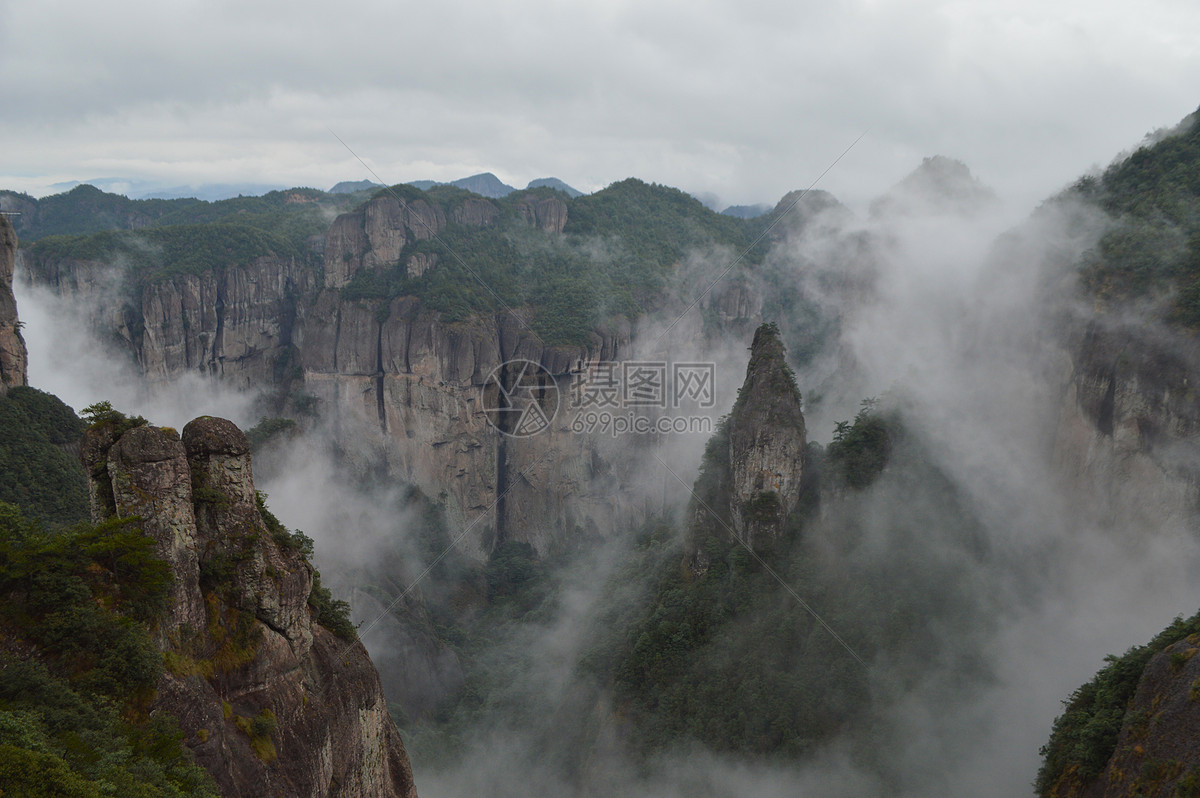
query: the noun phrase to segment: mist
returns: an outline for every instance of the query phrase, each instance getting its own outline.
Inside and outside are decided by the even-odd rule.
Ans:
[[[1065,201],[1049,202],[1028,216],[998,202],[982,207],[928,206],[917,197],[900,212],[854,217],[832,209],[779,242],[768,258],[837,329],[796,371],[812,439],[828,442],[834,421],[852,418],[867,396],[899,415],[934,467],[961,493],[979,525],[980,539],[967,541],[930,497],[887,475],[851,506],[833,506],[810,531],[813,539],[852,564],[898,558],[918,570],[938,561],[973,602],[963,609],[980,629],[969,636],[934,616],[927,631],[949,658],[909,663],[924,674],[910,683],[891,674],[897,663],[871,662],[868,680],[875,685],[877,728],[867,741],[852,733],[795,764],[762,764],[692,748],[658,755],[649,763],[627,757],[603,718],[615,710],[576,670],[602,606],[617,599],[605,589],[631,543],[617,535],[596,558],[559,574],[571,594],[550,621],[528,627],[507,644],[522,663],[511,691],[522,693],[518,708],[475,727],[457,767],[424,771],[421,792],[436,797],[484,791],[494,794],[784,795],[1030,795],[1040,753],[1063,701],[1105,662],[1200,604],[1200,591],[1191,577],[1200,561],[1200,547],[1172,513],[1131,521],[1098,510],[1097,485],[1077,482],[1056,463],[1056,436],[1068,408],[1071,367],[1062,327],[1089,314],[1072,303],[1073,267],[1108,224],[1096,211]],[[746,341],[706,340],[694,313],[668,329],[671,320],[646,325],[660,350],[712,358],[735,389],[744,370]],[[688,284],[702,287],[732,261],[731,253],[693,253]],[[665,517],[679,529],[689,495],[672,479],[666,483]],[[897,536],[897,510],[927,525],[922,540]],[[966,647],[982,671],[965,683],[953,656]],[[652,460],[630,458],[647,475],[635,481],[660,481],[663,468]],[[587,761],[578,770],[558,765],[564,747]],[[867,530],[855,544],[838,540],[847,522]],[[686,482],[695,477],[695,465],[679,470]],[[762,287],[755,274],[732,276]],[[722,393],[725,410],[733,400],[728,386]]]
[[[14,288],[29,355],[29,381],[31,385],[56,395],[77,411],[97,402],[108,401],[117,409],[127,414],[144,416],[152,423],[181,429],[188,422],[202,414],[228,418],[245,430],[255,423],[256,395],[235,391],[211,377],[190,373],[175,381],[151,384],[143,378],[127,354],[98,340],[92,321],[96,309],[63,297],[44,287],[33,285],[19,270]]]
[[[683,537],[690,494],[678,484],[695,480],[707,435],[604,436],[595,445],[628,487],[630,512],[595,542],[566,558],[545,558],[554,595],[519,623],[497,629],[482,658],[502,682],[466,722],[450,753],[428,728],[470,675],[455,649],[438,638],[431,616],[444,600],[436,575],[422,581],[440,553],[464,554],[454,543],[466,524],[430,549],[420,503],[405,484],[364,476],[363,462],[378,453],[347,455],[346,428],[314,422],[256,455],[256,482],[281,520],[315,539],[316,561],[337,595],[351,599],[362,637],[398,701],[413,710],[405,731],[424,798],[483,793],[494,795],[637,794],[650,796],[937,795],[1007,796],[1030,793],[1042,746],[1063,700],[1102,665],[1104,655],[1123,651],[1200,605],[1199,547],[1179,515],[1105,513],[1101,483],[1077,479],[1056,460],[1072,371],[1062,329],[1089,315],[1071,302],[1072,266],[1103,230],[1107,220],[1067,201],[1047,203],[1031,215],[998,202],[949,206],[906,195],[900,205],[859,216],[830,207],[781,232],[761,268],[730,268],[739,252],[694,251],[678,269],[675,299],[661,314],[641,321],[631,359],[713,362],[718,386],[712,420],[728,412],[744,377],[752,326],[718,318],[725,291],[745,288],[755,314],[798,330],[819,320],[820,335],[789,340],[811,441],[829,442],[835,422],[852,418],[868,396],[901,418],[927,469],[952,486],[974,524],[965,532],[934,491],[889,472],[859,496],[834,498],[806,531],[805,550],[847,568],[911,567],[915,580],[964,601],[960,607],[940,608],[919,633],[934,644],[926,661],[917,645],[899,648],[903,661],[868,660],[866,680],[873,694],[869,734],[852,729],[797,761],[783,763],[719,754],[686,743],[648,759],[629,754],[620,717],[606,686],[580,666],[602,642],[611,610],[644,602],[654,584],[619,580],[637,545],[638,526],[661,524]],[[196,374],[150,386],[125,355],[96,341],[89,310],[18,279],[17,297],[30,355],[30,382],[78,409],[99,401],[178,429],[196,415],[220,415],[248,429],[260,415],[260,398]],[[770,294],[782,283],[804,303],[772,308]]]
[[[998,205],[978,212],[965,208],[909,208],[907,213],[870,219],[857,230],[883,242],[868,298],[840,304],[841,333],[835,357],[845,369],[802,369],[797,376],[802,390],[810,379],[824,395],[823,418],[850,418],[856,399],[870,395],[897,409],[943,472],[967,495],[986,536],[987,558],[959,563],[973,571],[967,579],[989,594],[987,621],[995,628],[978,641],[992,677],[971,690],[969,701],[945,703],[939,689],[939,669],[931,668],[928,682],[889,709],[896,747],[887,757],[917,783],[900,792],[894,783],[886,794],[1029,795],[1043,745],[1063,700],[1102,665],[1105,654],[1120,653],[1200,604],[1200,593],[1192,578],[1200,552],[1193,536],[1181,534],[1178,519],[1162,512],[1155,527],[1128,528],[1117,518],[1092,511],[1098,499],[1054,463],[1056,432],[1064,414],[1071,364],[1064,345],[1063,316],[1088,317],[1087,309],[1071,307],[1072,270],[1078,255],[1093,245],[1107,223],[1094,211],[1065,200],[1047,203],[1013,229],[1011,211]],[[938,557],[953,549],[946,530],[931,529]],[[794,244],[793,258],[812,245],[803,238]],[[890,502],[871,508],[868,513],[891,513]]]

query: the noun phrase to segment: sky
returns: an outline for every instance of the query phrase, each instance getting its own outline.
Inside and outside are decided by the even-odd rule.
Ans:
[[[234,184],[329,187],[342,180],[375,179],[351,149],[384,181],[449,180],[488,170],[515,187],[551,174],[587,192],[631,176],[712,196],[717,204],[773,203],[787,191],[817,184],[853,206],[879,194],[932,154],[958,158],[1009,202],[1030,206],[1200,106],[1200,5],[1182,0],[1133,2],[994,0],[855,0],[835,3],[786,0],[553,2],[546,0],[358,2],[346,7],[310,2],[12,0],[0,5],[0,187],[43,196],[63,182],[118,178],[129,181],[130,194],[179,185]]]

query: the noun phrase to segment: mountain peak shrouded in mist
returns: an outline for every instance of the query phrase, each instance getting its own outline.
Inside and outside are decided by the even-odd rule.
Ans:
[[[429,794],[555,795],[631,794],[1013,795],[1028,787],[1057,704],[1108,652],[1145,639],[1146,618],[1195,608],[1193,530],[1174,539],[1167,522],[1193,523],[1197,380],[1194,314],[1165,331],[1132,298],[1140,289],[1197,315],[1194,166],[1188,136],[1173,136],[1079,189],[1081,223],[1058,220],[1054,204],[997,244],[993,194],[957,160],[930,157],[859,218],[825,191],[791,192],[761,219],[720,215],[686,192],[632,178],[575,198],[549,180],[497,200],[430,183],[352,194],[153,206],[82,189],[70,202],[82,230],[102,216],[144,229],[28,242],[22,254],[31,288],[74,302],[22,315],[58,329],[87,319],[150,381],[184,387],[190,378],[260,390],[268,413],[295,416],[296,440],[254,462],[279,511],[314,533],[330,585],[351,585],[361,620],[377,624],[369,643]],[[712,367],[713,404],[657,405],[636,418],[709,419],[710,427],[631,438],[567,426],[584,419],[564,399],[551,426],[533,437],[506,436],[486,422],[479,398],[502,363],[533,363],[576,401],[633,402],[632,376],[667,389],[673,364]],[[1147,671],[1148,685],[1197,677],[1194,642],[1180,643]],[[1124,704],[1110,701],[1067,731],[1093,742],[1117,729]],[[627,752],[679,750],[706,749],[632,775]],[[1084,279],[1052,293],[1040,277],[1054,267],[1073,277],[1082,264]],[[1162,724],[1186,720],[1186,684],[1176,686]],[[244,611],[288,629],[270,608],[246,597]],[[666,323],[667,364],[647,352]],[[262,564],[233,558],[234,579]],[[209,500],[200,513],[214,518],[229,508]],[[1104,301],[1127,326],[1104,322]],[[495,175],[476,175],[484,191],[496,189]],[[275,566],[281,585],[297,575]]]
[[[842,207],[840,201],[830,192],[818,189],[797,189],[788,192],[781,198],[769,212],[774,214],[785,213],[795,211],[798,215],[806,217],[833,208]]]
[[[919,214],[942,213],[971,216],[995,206],[998,200],[994,192],[975,177],[965,163],[943,156],[933,156],[927,158],[912,172],[871,204],[870,213],[872,217],[895,215],[906,216]]]

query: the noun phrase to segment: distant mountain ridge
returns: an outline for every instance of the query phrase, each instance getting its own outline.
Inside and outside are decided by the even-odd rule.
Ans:
[[[333,194],[342,194],[353,193],[358,191],[378,189],[382,187],[382,185],[370,180],[361,180],[357,181],[341,181],[329,189],[328,193]]]
[[[271,183],[217,183],[166,185],[159,181],[114,177],[101,177],[81,181],[73,180],[53,184],[49,187],[57,192],[65,193],[80,186],[93,186],[106,192],[125,196],[131,199],[195,199],[214,201],[246,196],[259,196],[272,191],[283,190],[287,186]]]
[[[531,180],[526,187],[526,190],[541,187],[546,187],[561,191],[567,194],[572,198],[581,196],[585,193],[574,188],[558,178],[552,177],[545,177]]]
[[[409,181],[407,184],[424,191],[439,185],[449,185],[469,191],[490,199],[504,198],[519,189],[505,183],[492,173],[486,172],[447,182],[428,180]],[[584,194],[558,178],[547,177],[531,180],[525,190],[542,187],[548,187],[565,193],[573,199]]]

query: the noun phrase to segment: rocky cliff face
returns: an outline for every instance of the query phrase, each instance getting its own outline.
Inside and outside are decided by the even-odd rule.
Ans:
[[[473,527],[459,545],[476,557],[485,557],[497,539],[514,536],[545,551],[581,530],[606,529],[626,506],[629,489],[618,469],[610,469],[612,440],[571,432],[569,414],[560,410],[548,431],[526,439],[497,434],[480,405],[481,389],[491,373],[503,362],[521,357],[537,363],[553,376],[563,406],[573,377],[585,364],[631,357],[635,329],[628,322],[595,331],[586,346],[547,347],[513,314],[503,313],[469,322],[448,323],[411,296],[390,300],[347,300],[340,289],[361,272],[401,265],[413,276],[439,267],[437,255],[410,247],[453,225],[495,224],[497,207],[483,198],[469,198],[445,211],[424,200],[383,195],[333,221],[323,245],[323,271],[292,258],[262,257],[249,264],[231,263],[213,271],[164,279],[131,292],[114,266],[96,261],[23,257],[21,273],[69,298],[84,298],[94,329],[133,355],[146,378],[163,383],[188,373],[208,375],[233,387],[269,391],[276,402],[269,414],[295,409],[288,401],[315,405],[336,430],[345,454],[361,468],[417,485],[430,496],[444,495],[448,523],[455,528]],[[708,296],[702,305],[724,328],[749,333],[763,303],[742,283],[727,283]],[[562,198],[531,193],[515,201],[522,220],[549,233],[562,232],[568,209]]]
[[[1049,741],[1043,749],[1044,762],[1035,785],[1044,798],[1132,798],[1136,796],[1188,796],[1200,790],[1200,750],[1197,746],[1197,720],[1200,715],[1200,643],[1200,614],[1188,619],[1179,618],[1146,645],[1132,647],[1122,656],[1108,658],[1109,662],[1092,680],[1071,694],[1063,714],[1056,721]]]
[[[1183,529],[1200,505],[1200,464],[1195,455],[1200,438],[1200,402],[1195,387],[1200,384],[1200,361],[1192,334],[1142,322],[1096,318],[1081,329],[1068,344],[1072,362],[1058,427],[1055,454],[1061,472],[1093,497],[1101,497],[1104,505],[1096,508],[1100,516],[1127,528],[1148,531],[1171,525]]]
[[[339,288],[347,284],[360,268],[373,269],[397,262],[406,243],[432,238],[446,226],[445,214],[441,209],[421,199],[409,201],[384,194],[368,202],[361,211],[338,216],[326,236],[324,259],[326,288]],[[465,214],[474,222],[488,216],[486,211],[477,209],[477,214]],[[483,200],[478,201],[493,211],[490,218],[495,216],[495,207]]]
[[[1200,649],[1200,635],[1191,635],[1155,654],[1142,673],[1134,696],[1126,711],[1115,750],[1103,772],[1093,783],[1082,785],[1068,777],[1050,796],[1086,796],[1093,798],[1123,798],[1148,795],[1177,796],[1193,794],[1200,786],[1200,748],[1197,730],[1200,711],[1197,701],[1200,696],[1200,659],[1194,656]]]
[[[0,394],[5,393],[8,387],[27,385],[27,355],[24,341],[22,337],[12,287],[15,260],[18,247],[17,236],[8,218],[0,214]]]
[[[761,324],[754,336],[746,377],[727,423],[727,441],[717,435],[706,454],[705,470],[717,483],[706,489],[703,475],[695,493],[699,498],[691,508],[693,537],[706,527],[713,531],[713,514],[729,517],[733,533],[754,550],[766,549],[783,534],[786,519],[796,509],[801,492],[806,443],[805,424],[794,376],[784,357],[784,348],[775,324]],[[708,568],[701,549],[696,545],[692,568],[700,572]],[[727,534],[724,524],[716,523]]]
[[[430,495],[446,494],[448,522],[461,529],[486,517],[463,543],[475,556],[485,556],[496,536],[515,535],[545,551],[557,535],[587,522],[588,512],[607,519],[616,510],[620,495],[612,485],[590,483],[598,442],[571,432],[566,412],[557,415],[550,429],[530,438],[514,438],[497,433],[481,405],[481,390],[490,374],[506,361],[526,358],[553,374],[564,405],[572,372],[581,363],[618,359],[629,347],[630,330],[624,327],[597,336],[591,346],[579,348],[546,347],[510,313],[465,324],[446,324],[414,298],[404,296],[389,303],[343,301],[336,293],[325,291],[304,311],[296,335],[304,386],[333,420],[341,439],[357,441],[357,456],[386,461],[390,473],[418,485]],[[522,475],[506,484],[505,474]],[[498,499],[508,491],[503,507]]]
[[[314,274],[290,258],[265,257],[245,266],[233,266],[220,272],[186,276],[146,286],[141,292],[140,307],[143,330],[139,348],[141,371],[152,381],[165,381],[187,371],[211,374],[243,390],[278,379],[287,380],[294,355],[291,345],[300,299],[313,290]]]
[[[544,231],[557,233],[561,233],[565,228],[567,220],[568,208],[566,203],[560,197],[551,197],[539,198],[531,196],[519,200],[518,208],[524,219],[530,224]]]
[[[188,373],[212,376],[244,391],[298,379],[298,358],[293,347],[297,318],[317,289],[319,277],[312,268],[292,257],[266,256],[245,264],[230,264],[217,271],[181,275],[132,290],[124,285],[125,276],[119,267],[103,261],[70,259],[32,262],[25,251],[17,256],[21,274],[69,299],[85,299],[82,311],[102,339],[131,354],[148,381],[162,383]]]
[[[138,515],[174,576],[170,615],[160,631],[167,667],[154,704],[178,717],[196,761],[210,772],[227,795],[351,796],[393,796],[411,798],[416,794],[408,758],[388,711],[377,674],[361,644],[344,640],[317,622],[308,603],[314,574],[299,546],[285,533],[269,530],[257,506],[247,439],[231,422],[204,416],[188,424],[181,437],[172,430],[147,426],[124,430],[110,422],[87,432],[83,457],[90,476],[93,512],[97,519]]]
[[[737,532],[752,548],[777,538],[788,515],[795,509],[800,493],[806,438],[805,424],[793,375],[785,360],[783,344],[774,325],[762,325],[755,334],[745,380],[729,420],[729,456],[732,485],[730,512]]]
[[[539,364],[555,377],[564,405],[572,373],[582,363],[620,359],[629,350],[632,332],[628,325],[598,332],[585,347],[546,347],[511,313],[468,323],[448,324],[411,296],[390,301],[351,301],[317,283],[315,272],[289,259],[261,258],[254,263],[199,275],[186,275],[143,287],[132,308],[120,300],[115,272],[104,264],[84,261],[26,264],[27,272],[67,297],[87,297],[93,325],[133,352],[143,373],[153,381],[169,381],[190,372],[208,375],[234,387],[305,396],[333,424],[349,458],[365,469],[384,465],[391,477],[415,484],[432,496],[445,495],[449,523],[460,528],[473,524],[477,533],[463,539],[464,548],[480,558],[510,529],[543,551],[573,529],[607,523],[620,504],[620,486],[613,481],[593,481],[601,442],[571,432],[566,412],[558,414],[550,430],[529,439],[498,435],[480,405],[480,391],[489,374],[508,359],[524,358]],[[331,230],[325,254],[346,267],[346,276],[364,265],[363,241],[387,241],[386,230],[368,221],[389,214],[407,225],[422,206],[401,208],[392,198],[372,201],[385,209],[340,217]],[[354,250],[356,257],[348,261],[333,253]],[[351,246],[349,229],[363,238]],[[431,225],[445,224],[429,211]]]

